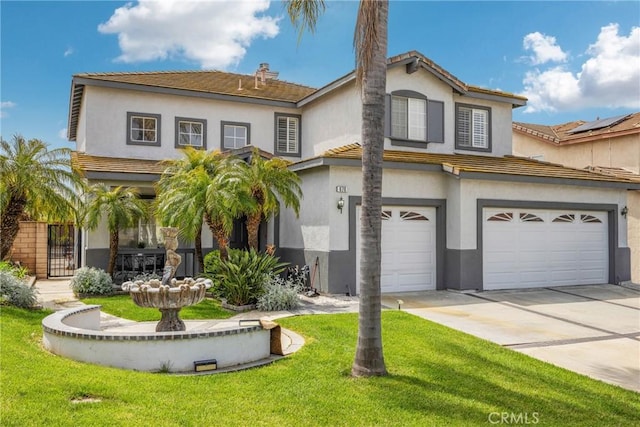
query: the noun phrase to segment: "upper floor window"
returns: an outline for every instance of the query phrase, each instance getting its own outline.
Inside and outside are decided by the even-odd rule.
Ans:
[[[160,114],[135,113],[129,112],[127,115],[127,144],[155,145],[160,146]]]
[[[397,96],[392,96],[391,115],[391,137],[426,142],[426,133],[427,103],[426,99],[420,99]]]
[[[456,148],[469,150],[484,151],[491,151],[491,112],[490,108],[463,104],[456,104]]]
[[[300,157],[301,153],[300,148],[301,126],[301,115],[289,115],[277,113],[275,115],[275,153],[278,155]]]
[[[250,123],[227,122],[223,121],[221,124],[221,133],[222,149],[236,149],[241,148],[250,144]]]
[[[176,117],[175,121],[176,135],[176,148],[192,147],[200,149],[206,149],[206,120]]]
[[[399,90],[387,95],[386,105],[385,136],[390,138],[392,145],[426,148],[426,143],[444,143],[444,102],[431,100],[421,93],[409,90]]]

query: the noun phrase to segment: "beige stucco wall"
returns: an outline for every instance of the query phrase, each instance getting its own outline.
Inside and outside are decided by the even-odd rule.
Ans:
[[[79,141],[86,140],[85,153],[98,156],[125,157],[156,160],[181,157],[180,151],[175,148],[175,117],[182,117],[207,120],[207,150],[220,150],[221,130],[221,121],[241,122],[250,123],[250,144],[269,152],[274,152],[274,112],[300,114],[299,110],[274,107],[241,102],[231,102],[200,98],[131,91],[91,86],[86,86],[85,91],[86,117],[86,127],[78,130],[85,133],[78,136]],[[161,114],[161,146],[127,145],[127,112]]]
[[[549,162],[556,163],[578,168],[584,168],[588,166],[621,167],[640,175],[640,134],[630,135],[614,138],[605,138],[593,141],[558,146],[518,132],[513,132],[513,154],[518,156],[533,157]]]
[[[438,153],[449,153],[458,152],[468,154],[495,155],[502,156],[512,154],[511,141],[512,105],[507,102],[498,102],[475,98],[468,96],[455,95],[449,85],[423,70],[407,75],[404,65],[388,69],[386,93],[401,90],[410,90],[423,94],[432,100],[444,102],[444,143],[428,143],[426,150],[417,148],[392,145],[390,139],[385,139],[385,150],[414,151],[424,151]],[[330,149],[361,141],[361,101],[360,94],[354,83],[348,83],[328,94],[303,106],[303,158],[319,155]],[[491,119],[492,149],[491,153],[455,149],[455,103],[461,103],[489,107],[491,111]]]
[[[442,172],[414,171],[395,169],[384,169],[382,197],[413,199],[447,199],[447,249],[477,249],[477,199],[490,199],[539,202],[606,204],[617,205],[619,211],[628,204],[627,190],[569,185],[526,183],[506,181],[462,179]],[[349,249],[349,233],[348,196],[361,196],[361,169],[356,167],[340,167],[334,166],[329,169],[325,167],[301,173],[305,194],[300,219],[296,220],[289,212],[281,215],[283,227],[287,232],[281,231],[281,247],[304,248],[324,251]],[[618,221],[618,247],[627,247],[627,221]],[[335,206],[341,195],[346,201],[342,215]],[[338,185],[347,187],[348,192],[344,194],[336,193],[335,189]]]

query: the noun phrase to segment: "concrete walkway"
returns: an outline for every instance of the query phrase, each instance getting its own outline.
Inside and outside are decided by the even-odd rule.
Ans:
[[[640,392],[640,287],[624,287],[612,285],[597,285],[506,291],[491,291],[475,293],[460,293],[448,291],[434,291],[389,295],[383,296],[383,305],[397,309],[399,300],[403,300],[402,310],[444,325],[496,343],[539,359],[594,378]]]

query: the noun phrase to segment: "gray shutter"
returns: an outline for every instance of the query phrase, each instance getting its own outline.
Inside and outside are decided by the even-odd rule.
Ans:
[[[444,143],[444,102],[428,100],[427,111],[427,141],[433,143]]]
[[[387,94],[385,97],[385,104],[384,135],[386,137],[390,137],[391,135],[391,95]]]

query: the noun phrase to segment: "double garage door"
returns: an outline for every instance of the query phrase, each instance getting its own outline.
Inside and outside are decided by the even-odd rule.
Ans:
[[[607,212],[585,212],[566,210],[538,210],[530,209],[486,208],[483,212],[483,281],[485,290],[589,284],[608,284],[609,268],[608,229]]]
[[[436,257],[435,208],[427,208],[396,206],[384,206],[381,213],[382,217],[382,239],[381,291],[385,293],[430,290],[436,289]],[[356,213],[356,281],[359,293],[360,273],[360,217],[361,211],[359,206]]]

